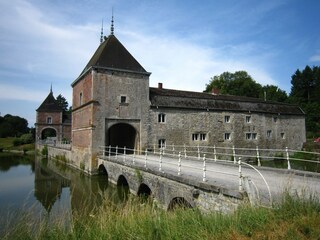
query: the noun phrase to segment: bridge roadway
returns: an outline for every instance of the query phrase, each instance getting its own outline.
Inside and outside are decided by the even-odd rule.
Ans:
[[[265,179],[269,187],[273,202],[280,200],[283,192],[287,191],[292,194],[308,197],[310,193],[320,197],[320,174],[294,170],[278,169],[262,167],[255,167],[260,171],[261,175],[257,171],[250,167],[245,165],[241,165],[242,175],[249,178],[253,184],[254,189],[258,189],[255,194],[259,197],[261,203],[266,204],[270,203],[270,199],[268,187],[261,176],[262,175]],[[205,178],[204,180],[203,162],[203,158],[189,157],[186,159],[181,156],[181,169],[180,174],[181,178],[195,180],[200,182],[205,180],[206,183],[217,187],[224,188],[230,190],[239,190],[239,165],[232,162],[222,161],[206,160],[206,165]],[[146,162],[144,155],[132,155],[104,156],[105,161],[109,158],[113,161],[132,167],[138,166],[141,168],[146,168],[160,173],[160,159],[159,155],[148,154]],[[179,166],[178,157],[166,156],[162,156],[161,172],[166,174],[178,176]]]

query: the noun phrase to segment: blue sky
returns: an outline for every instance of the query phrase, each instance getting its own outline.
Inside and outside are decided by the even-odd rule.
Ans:
[[[70,85],[78,76],[98,46],[100,37],[101,21],[104,20],[104,36],[109,34],[112,9],[114,9],[115,27],[115,34],[118,38],[147,71],[152,72],[150,79],[150,86],[157,86],[157,82],[162,82],[164,87],[183,90],[202,91],[213,76],[229,71],[245,70],[258,82],[264,85],[273,84],[290,93],[291,77],[297,69],[302,69],[306,66],[320,66],[320,34],[319,30],[320,16],[320,0],[271,0],[267,1],[251,0],[223,0],[219,1],[203,0],[139,0],[15,0],[0,2],[0,110],[2,116],[8,113],[26,118],[31,126],[35,123],[36,109],[48,94],[52,83],[54,95],[63,94],[71,105],[72,89]]]

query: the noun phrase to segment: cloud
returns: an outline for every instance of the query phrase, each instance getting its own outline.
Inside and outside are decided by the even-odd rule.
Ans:
[[[226,56],[225,49],[214,49],[173,36],[169,36],[165,37],[146,33],[126,31],[120,31],[119,39],[140,63],[144,66],[146,70],[152,72],[150,79],[150,86],[156,86],[158,82],[164,83],[164,87],[182,90],[202,91],[205,89],[205,85],[209,82],[211,77],[218,75],[226,71],[235,72],[233,71],[245,70],[258,82],[264,85],[269,84],[276,84],[276,81],[268,74],[263,65],[264,60],[261,54],[256,57],[250,57],[243,54],[245,51],[239,50],[240,46],[229,46],[233,49],[238,49],[236,54]]]
[[[23,100],[25,101],[42,102],[45,98],[49,92],[47,92],[36,90],[32,90],[21,87],[14,85],[0,83],[0,99]]]
[[[312,56],[311,56],[309,60],[312,62],[320,62],[320,53],[316,54]]]

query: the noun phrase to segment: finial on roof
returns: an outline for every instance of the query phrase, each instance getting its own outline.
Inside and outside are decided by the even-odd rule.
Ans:
[[[103,41],[103,20],[102,18],[101,32],[100,41],[100,45]]]
[[[109,34],[114,35],[114,22],[113,11],[113,7],[112,9],[112,14],[111,27],[111,33]]]
[[[50,93],[52,93],[52,82],[50,88]]]

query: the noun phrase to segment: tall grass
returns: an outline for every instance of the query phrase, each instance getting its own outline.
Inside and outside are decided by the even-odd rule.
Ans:
[[[204,214],[195,209],[178,209],[168,212],[156,207],[156,203],[148,202],[142,202],[136,197],[129,197],[128,201],[121,204],[115,204],[106,198],[101,206],[91,211],[73,212],[73,219],[67,228],[65,225],[64,216],[49,224],[45,218],[35,221],[29,214],[24,214],[19,224],[7,229],[3,239],[121,239],[319,239],[320,233],[320,204],[318,199],[311,195],[303,198],[284,194],[282,202],[272,208],[254,207],[247,205],[240,206],[234,213],[227,215],[216,213]]]

